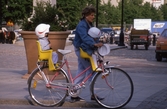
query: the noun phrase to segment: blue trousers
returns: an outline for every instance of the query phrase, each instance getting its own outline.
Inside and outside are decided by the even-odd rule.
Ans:
[[[91,66],[91,65],[90,61],[86,60],[83,58],[81,58],[80,54],[80,50],[76,48],[73,49],[75,49],[75,53],[78,59],[78,68],[76,74],[77,75],[90,66]],[[76,84],[77,84],[83,81],[83,79],[91,73],[92,73],[93,69],[92,71],[92,68],[91,68],[88,70],[83,74],[77,78],[74,82]],[[88,82],[90,82],[92,80],[93,74],[91,78],[89,78]]]

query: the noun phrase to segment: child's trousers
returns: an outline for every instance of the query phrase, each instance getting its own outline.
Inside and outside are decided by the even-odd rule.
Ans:
[[[58,61],[58,54],[56,52],[52,52],[52,60],[55,65]]]

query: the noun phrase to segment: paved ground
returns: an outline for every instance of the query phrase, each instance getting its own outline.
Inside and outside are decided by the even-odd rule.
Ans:
[[[104,58],[111,61],[111,65],[116,65],[121,68],[128,72],[129,75],[131,76],[134,83],[134,94],[131,101],[122,109],[166,109],[167,105],[167,79],[167,66],[166,68],[167,60],[164,59],[162,62],[157,62],[155,59],[155,51],[154,53],[155,47],[153,46],[149,47],[149,50],[144,50],[144,47],[140,46],[138,50],[130,50],[129,48],[114,50],[110,51],[112,52]],[[0,61],[1,59],[0,68],[0,104],[24,104],[31,105],[31,100],[28,93],[26,79],[21,78],[26,74],[27,70],[27,64],[24,46],[22,42],[18,42],[15,44],[0,44]],[[62,106],[67,107],[100,107],[96,102],[92,102],[89,97],[90,95],[88,91],[85,91],[89,88],[87,86],[86,89],[83,89],[81,96],[85,98],[87,102],[80,102],[72,104],[68,102],[68,97],[66,103]],[[74,73],[77,68],[77,64],[76,57],[74,51],[68,55],[69,62],[71,66],[70,66]],[[69,49],[73,50],[73,47],[68,43],[65,49]],[[115,49],[119,46],[115,45],[111,45],[111,49]]]

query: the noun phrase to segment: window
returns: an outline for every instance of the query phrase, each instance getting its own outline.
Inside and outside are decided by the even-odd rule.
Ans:
[[[153,4],[155,2],[161,2],[161,0],[152,0]]]
[[[161,36],[163,37],[166,37],[167,39],[167,29],[166,29],[162,32]]]

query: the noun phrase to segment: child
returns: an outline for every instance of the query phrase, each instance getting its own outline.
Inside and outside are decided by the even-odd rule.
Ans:
[[[38,39],[40,43],[42,50],[48,50],[52,49],[51,46],[49,39],[48,41],[48,36],[50,25],[46,24],[40,24],[36,27],[35,32],[38,37]],[[54,64],[56,64],[58,60],[58,54],[56,52],[52,52],[52,60]]]
[[[95,27],[91,27],[88,31],[88,35],[92,37],[96,43],[98,43],[101,35],[101,31],[97,28]],[[92,55],[91,55],[94,62],[94,65],[96,69],[96,71],[102,71],[100,70],[102,69],[98,68],[97,61],[97,57],[93,52]],[[99,47],[96,46],[95,48],[97,49]],[[102,43],[101,45],[103,45]]]

